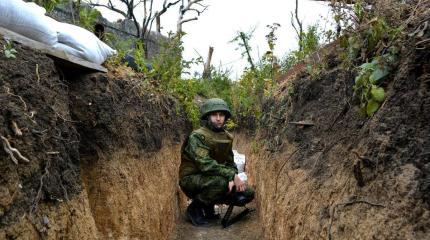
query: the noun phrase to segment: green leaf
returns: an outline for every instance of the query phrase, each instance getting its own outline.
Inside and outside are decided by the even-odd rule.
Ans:
[[[15,60],[16,57],[13,52],[14,51],[6,50],[5,53],[6,58],[14,58]]]
[[[360,68],[363,69],[372,69],[373,65],[372,63],[362,63],[364,64],[360,65]]]
[[[355,81],[355,86],[360,87],[362,84],[363,86],[363,75],[359,74],[361,75],[356,76]]]
[[[359,115],[362,117],[366,117],[367,115],[366,106],[362,107],[360,107],[359,110]]]
[[[382,87],[378,87],[374,85],[372,85],[371,92],[372,99],[380,103],[384,101],[385,97],[385,92],[383,88]]]
[[[371,62],[370,64],[375,65],[375,66],[378,65],[380,60],[379,61],[379,57],[375,57]]]
[[[366,112],[368,116],[372,116],[378,109],[380,105],[378,102],[371,100],[367,103]]]
[[[372,73],[369,77],[370,82],[373,84],[377,84],[378,82],[389,74],[389,69],[386,67],[380,67],[378,66]]]

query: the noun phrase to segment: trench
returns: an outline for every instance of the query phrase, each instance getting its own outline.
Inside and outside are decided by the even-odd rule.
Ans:
[[[429,52],[414,50],[401,61],[397,70],[385,87],[387,94],[384,104],[373,117],[363,118],[358,115],[358,107],[352,102],[354,73],[335,66],[323,72],[317,81],[304,73],[292,80],[294,95],[287,86],[281,87],[278,93],[264,102],[264,114],[254,134],[235,132],[234,148],[247,156],[247,172],[250,184],[256,191],[256,198],[251,206],[257,210],[242,221],[226,229],[215,222],[206,227],[194,227],[184,217],[187,200],[178,187],[179,152],[181,143],[191,128],[172,96],[135,92],[138,80],[116,73],[60,77],[52,61],[42,54],[18,46],[18,62],[2,61],[0,81],[6,87],[1,90],[1,134],[9,137],[13,145],[34,158],[29,164],[11,162],[7,153],[1,150],[0,220],[0,239],[348,239],[430,239],[430,172],[429,161],[430,77]],[[13,120],[25,133],[20,137],[13,133]],[[312,127],[289,124],[304,120],[313,122]],[[37,113],[34,119],[29,118],[27,105]],[[28,212],[37,202],[37,210],[30,217]],[[38,63],[41,82],[35,84]],[[13,90],[14,96],[4,89]],[[21,68],[27,71],[19,74]]]
[[[261,239],[261,230],[257,212],[252,212],[240,221],[226,228],[222,228],[220,220],[211,221],[208,225],[196,227],[191,224],[184,214],[188,200],[178,187],[178,173],[180,161],[180,145],[172,143],[166,143],[158,152],[150,154],[139,153],[124,149],[107,155],[101,154],[103,159],[93,156],[81,156],[81,173],[84,189],[88,198],[89,206],[99,239],[169,239],[173,240],[192,239]],[[216,208],[218,213],[224,214],[227,208],[224,204]],[[238,214],[244,208],[236,207],[232,215]],[[254,201],[247,206],[256,210],[257,205]],[[237,150],[242,151],[247,147],[242,146]]]

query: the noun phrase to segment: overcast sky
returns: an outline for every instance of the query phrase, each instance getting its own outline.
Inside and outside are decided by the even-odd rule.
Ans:
[[[297,48],[297,41],[295,32],[290,23],[291,16],[290,12],[294,10],[295,4],[295,0],[206,0],[202,2],[210,7],[201,15],[197,21],[188,22],[183,25],[183,29],[187,34],[183,37],[185,51],[184,54],[185,59],[189,59],[197,57],[199,53],[206,60],[209,45],[214,47],[212,63],[215,67],[232,68],[232,78],[237,79],[246,65],[246,60],[241,58],[240,51],[236,50],[237,44],[229,43],[237,34],[238,30],[247,32],[254,28],[255,30],[251,44],[255,61],[268,50],[267,43],[265,37],[269,31],[266,25],[271,24],[275,22],[281,24],[276,33],[277,39],[275,50],[275,54],[280,58],[289,51]],[[330,14],[330,9],[326,3],[304,0],[299,0],[299,15],[305,26],[312,24],[318,23],[322,29],[333,28],[325,19],[331,19]],[[178,14],[177,8],[171,8],[161,19],[163,35],[169,31],[175,31]],[[102,15],[112,21],[117,20],[119,15],[111,13],[102,8]],[[155,0],[156,5],[155,9],[161,9],[162,0]],[[202,72],[203,66],[195,66],[192,71]]]

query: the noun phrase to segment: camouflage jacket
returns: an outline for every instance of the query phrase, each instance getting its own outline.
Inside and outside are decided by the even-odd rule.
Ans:
[[[206,127],[202,127],[192,132],[182,147],[181,156],[181,163],[179,173],[179,177],[181,178],[188,175],[195,174],[214,175],[226,177],[230,182],[238,172],[236,164],[234,162],[232,147],[233,136],[229,133],[227,131],[217,132],[212,131]]]

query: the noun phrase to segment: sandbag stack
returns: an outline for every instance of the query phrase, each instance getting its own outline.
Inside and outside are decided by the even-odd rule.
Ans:
[[[27,3],[21,0],[0,0],[0,26],[4,28],[15,32],[33,40],[43,43],[56,49],[97,64],[101,64],[110,56],[116,54],[116,51],[111,48],[86,29],[70,24],[59,22],[45,15],[47,10],[33,3]]]

